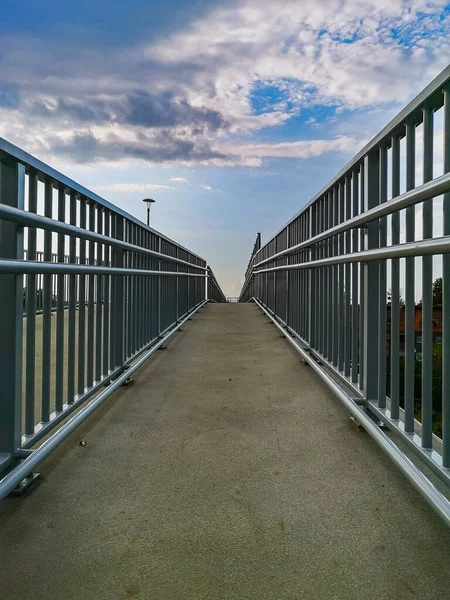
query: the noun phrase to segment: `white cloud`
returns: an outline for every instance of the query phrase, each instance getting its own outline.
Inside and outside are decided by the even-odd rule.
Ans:
[[[202,185],[202,187],[203,189],[208,191],[212,191],[213,188],[211,186],[207,185]]]
[[[450,17],[443,12],[448,0],[254,0],[238,0],[214,7],[201,18],[154,42],[108,52],[107,58],[93,46],[74,51],[70,46],[54,48],[51,41],[0,36],[0,53],[2,57],[2,85],[22,84],[20,106],[0,109],[0,133],[14,142],[51,159],[60,154],[81,162],[135,160],[168,164],[234,165],[233,156],[241,157],[236,163],[259,167],[264,156],[317,157],[322,142],[323,151],[341,150],[343,142],[319,140],[313,143],[300,141],[290,146],[243,143],[259,130],[284,124],[307,107],[332,106],[338,109],[397,109],[447,65],[450,48]],[[254,109],[255,89],[264,94],[264,88],[270,89],[265,96],[264,108],[258,111]],[[217,149],[227,147],[235,154],[221,156]],[[337,134],[329,127],[326,138]],[[239,133],[239,145],[233,138]]]
[[[345,136],[330,140],[309,140],[294,142],[285,142],[273,144],[249,144],[237,146],[227,145],[221,146],[221,150],[232,155],[236,155],[240,157],[242,163],[248,166],[260,166],[262,158],[293,158],[306,159],[319,156],[326,152],[332,151],[355,152],[361,147],[362,143],[358,143],[352,138]]]
[[[147,50],[148,55],[156,56],[167,65],[188,61],[206,66],[186,89],[192,100],[217,108],[221,107],[238,128],[259,128],[261,120],[270,118],[274,124],[286,118],[286,111],[253,116],[250,100],[251,91],[255,83],[268,82],[284,88],[290,100],[298,106],[314,102],[337,103],[352,107],[391,102],[402,102],[446,65],[450,45],[445,33],[446,21],[440,21],[441,11],[446,4],[446,0],[302,0],[279,0],[242,0],[231,5],[212,10],[209,15]],[[426,51],[414,45],[424,36],[433,36],[433,46]],[[394,29],[413,47],[409,50],[392,33]],[[429,13],[428,21],[423,19],[423,12]]]
[[[122,183],[116,183],[97,187],[104,191],[116,192],[133,193],[160,190],[177,189],[171,186],[159,184],[144,184]]]
[[[173,182],[178,182],[187,183],[190,181],[186,179],[181,177],[173,177],[169,180]]]

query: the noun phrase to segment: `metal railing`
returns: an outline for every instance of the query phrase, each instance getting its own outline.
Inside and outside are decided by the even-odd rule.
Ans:
[[[274,320],[303,357],[314,368],[450,525],[450,504],[393,441],[398,439],[422,459],[423,463],[437,475],[448,491],[450,484],[450,67],[449,66],[366,146],[296,215],[261,248],[258,234],[240,297],[242,303],[253,299]],[[392,432],[389,438],[375,423],[382,423]]]
[[[217,295],[220,290],[215,278],[202,258],[7,142],[0,139],[0,473],[8,473],[0,483],[0,498],[4,497],[26,476],[83,420],[141,365],[184,321],[207,301],[206,291],[211,281]],[[66,423],[60,425],[75,409],[79,409],[87,400],[91,401]],[[51,437],[33,451],[37,444],[51,432]]]
[[[226,303],[227,299],[224,294],[212,270],[208,266],[208,299],[213,302],[218,303]]]

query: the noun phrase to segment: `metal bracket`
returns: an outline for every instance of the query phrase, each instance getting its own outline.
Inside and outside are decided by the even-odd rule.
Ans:
[[[34,453],[34,450],[28,449],[20,448],[16,451],[15,456],[18,460],[19,459],[23,460],[27,458]]]
[[[384,429],[386,428],[385,424],[381,421],[377,414],[373,412],[372,412],[370,404],[366,401],[365,407],[365,411],[368,416],[380,429]]]
[[[21,481],[19,485],[11,491],[10,496],[22,496],[26,492],[33,486],[35,485],[37,481],[40,477],[40,473],[34,472]]]
[[[367,404],[367,400],[364,398],[357,397],[355,398],[351,398],[352,401],[356,404],[362,406],[366,406]]]

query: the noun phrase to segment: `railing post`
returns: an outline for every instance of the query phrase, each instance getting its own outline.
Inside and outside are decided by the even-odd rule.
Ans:
[[[209,265],[207,265],[206,278],[205,277],[206,283],[206,299],[211,300],[211,286],[211,270]]]
[[[113,365],[115,369],[123,366],[125,361],[124,348],[124,325],[125,321],[124,314],[125,308],[124,297],[125,291],[124,276],[115,274],[112,278],[112,284],[111,315],[112,321],[111,342],[111,351],[114,358]],[[114,215],[115,224],[112,237],[120,240],[124,240],[124,218],[118,215]],[[124,268],[125,251],[119,248],[112,248],[112,267]]]
[[[378,323],[377,319],[379,298],[379,263],[375,261],[369,261],[363,265],[363,283],[364,289],[363,300],[364,304],[363,311],[363,327],[364,331],[363,344],[363,392],[367,400],[378,400]],[[364,159],[364,210],[368,210],[376,206],[379,202],[379,156],[377,150],[373,150]],[[379,228],[378,221],[373,221],[367,224],[366,243],[367,250],[379,247]]]
[[[179,314],[179,278],[180,277],[176,276],[176,314],[175,321],[178,321],[180,315]],[[179,255],[178,246],[176,247],[175,256],[177,258],[179,258]],[[175,268],[178,273],[179,271],[179,265],[177,262]]]
[[[285,322],[288,327],[290,323],[289,306],[289,271],[285,271]],[[290,248],[290,229],[289,224],[286,227],[286,248]],[[289,257],[284,259],[285,264],[289,264]]]
[[[23,321],[23,275],[0,275],[0,379],[1,383],[0,400],[0,472],[3,466],[11,465],[16,451],[21,445],[22,393],[22,355]],[[0,203],[20,209],[24,209],[25,166],[16,162],[0,161]],[[0,220],[0,258],[5,259],[24,259],[23,228],[14,223]]]
[[[442,428],[443,450],[443,466],[450,469],[450,254],[443,254],[443,275],[442,279],[443,289],[442,309],[443,321],[443,327],[442,388]],[[444,92],[444,173],[450,172],[450,87],[448,84]],[[443,235],[450,235],[450,193],[445,193],[443,200]]]
[[[158,285],[158,335],[161,333],[162,329],[162,289],[162,277],[161,275],[157,277]],[[162,240],[160,236],[158,239],[158,251],[161,255],[162,249]],[[162,263],[161,259],[158,259],[158,269],[159,271],[163,270]]]
[[[307,302],[308,318],[308,336],[307,340],[310,347],[317,348],[316,337],[317,339],[318,315],[317,305],[320,299],[316,296],[317,286],[317,279],[318,275],[316,269],[308,269],[307,274],[309,282],[308,298]],[[307,230],[306,234],[308,239],[314,236],[318,231],[318,203],[313,203],[308,212],[310,217],[307,226]],[[308,248],[306,252],[306,261],[315,260],[317,257],[317,250],[313,252],[311,248]]]

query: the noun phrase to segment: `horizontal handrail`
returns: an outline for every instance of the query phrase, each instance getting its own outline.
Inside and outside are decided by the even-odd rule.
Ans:
[[[123,241],[116,238],[110,237],[63,222],[40,215],[5,205],[0,204],[0,219],[16,223],[23,226],[40,228],[44,230],[62,234],[88,241],[104,244],[108,246],[142,254],[166,261],[184,265],[190,268],[200,269],[207,271],[205,267],[188,262],[181,259]]]
[[[199,259],[204,260],[204,259],[160,232],[146,225],[134,216],[108,201],[66,176],[51,167],[15,145],[0,137],[0,156],[3,152],[8,158],[11,158],[22,164],[27,168],[36,171],[38,176],[42,180],[51,180],[55,186],[61,185],[65,188],[75,192],[76,194],[94,202],[99,205],[125,218],[129,221],[167,241],[177,246]]]
[[[450,172],[441,176],[373,208],[330,228],[325,231],[310,238],[305,241],[290,247],[258,262],[256,266],[271,262],[305,248],[309,248],[318,243],[335,236],[355,228],[363,226],[377,219],[381,218],[443,194],[450,191]]]
[[[317,268],[349,263],[354,263],[376,261],[384,259],[391,259],[439,254],[450,253],[450,237],[445,237],[435,238],[414,242],[410,242],[387,247],[368,250],[321,259],[313,260],[302,263],[297,263],[262,269],[255,269],[254,274],[305,269]]]
[[[34,261],[10,260],[0,260],[0,274],[50,274],[79,275],[105,275],[134,276],[149,276],[147,275],[160,276],[189,277],[206,277],[205,273],[190,273],[179,271],[167,271],[127,268],[122,268],[106,266],[73,264]]]

